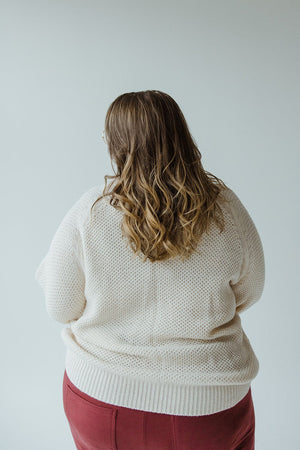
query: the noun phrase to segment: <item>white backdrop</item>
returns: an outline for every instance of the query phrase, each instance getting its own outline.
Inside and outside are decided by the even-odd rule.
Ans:
[[[202,154],[204,168],[224,180],[239,196],[252,216],[261,237],[265,253],[266,271],[265,289],[261,300],[241,316],[244,329],[260,361],[260,372],[251,384],[256,417],[256,450],[295,450],[300,448],[299,432],[299,296],[297,283],[299,263],[299,78],[299,34],[300,2],[295,0],[233,1],[196,0],[174,1],[166,0],[143,2],[136,0],[119,1],[39,0],[2,0],[0,17],[1,87],[1,249],[2,298],[1,343],[1,450],[70,450],[75,448],[63,409],[62,391],[65,351],[60,335],[63,325],[52,321],[46,313],[42,291],[34,279],[34,271],[46,251],[61,219],[83,192],[98,183],[104,183],[104,174],[112,174],[111,162],[101,135],[108,106],[121,93],[156,88],[170,94],[179,104]]]

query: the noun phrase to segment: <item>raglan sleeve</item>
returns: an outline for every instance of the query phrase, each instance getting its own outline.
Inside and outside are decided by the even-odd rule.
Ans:
[[[249,213],[237,195],[232,190],[232,209],[240,235],[240,238],[244,253],[239,280],[235,283],[230,283],[236,299],[236,312],[241,313],[257,302],[261,297],[264,289],[265,279],[265,262],[263,246],[259,233]]]
[[[44,292],[47,313],[53,320],[65,324],[78,319],[82,315],[86,305],[85,292],[85,279],[83,259],[82,243],[79,225],[79,219],[82,212],[82,196],[71,208],[66,214],[59,225],[57,230],[54,235],[47,253],[41,261],[36,270],[34,276],[35,280],[39,283]]]

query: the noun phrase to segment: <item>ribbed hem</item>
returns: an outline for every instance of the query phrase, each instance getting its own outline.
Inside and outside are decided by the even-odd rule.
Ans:
[[[67,349],[65,364],[65,368],[70,381],[80,390],[90,396],[107,403],[134,409],[165,414],[191,416],[206,415],[215,413],[232,407],[240,401],[248,392],[252,382],[240,385],[196,386],[170,385],[132,378],[111,372],[91,364],[85,360],[81,359],[69,349]]]

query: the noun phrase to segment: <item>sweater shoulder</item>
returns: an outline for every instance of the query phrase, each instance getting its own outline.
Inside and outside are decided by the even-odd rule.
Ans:
[[[230,206],[231,210],[236,222],[237,226],[246,232],[247,232],[248,228],[253,225],[253,221],[249,212],[247,208],[240,198],[233,189],[227,188],[224,194],[229,201]]]
[[[250,225],[249,220],[249,214],[246,208],[239,197],[235,192],[235,191],[227,186],[227,188],[222,190],[223,197],[225,201],[226,208],[230,215],[235,228],[239,236],[241,247],[246,250],[245,242],[245,238],[247,234]]]
[[[91,204],[99,197],[102,195],[104,188],[105,184],[103,183],[104,184],[95,185],[91,187],[83,193],[79,199],[82,205],[83,206]]]
[[[228,189],[226,194],[229,202],[231,213],[240,236],[240,241],[245,252],[247,257],[251,257],[250,253],[255,254],[257,248],[260,250],[261,243],[260,236],[251,214],[248,209],[237,194],[231,189]]]
[[[105,184],[95,185],[84,191],[74,205],[72,209],[74,210],[77,226],[80,228],[85,222],[89,216],[92,207],[95,201],[102,195],[104,188]],[[102,202],[107,201],[105,197],[98,202],[98,203]]]

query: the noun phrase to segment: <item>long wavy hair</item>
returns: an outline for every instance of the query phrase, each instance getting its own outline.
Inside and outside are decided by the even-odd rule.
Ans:
[[[111,162],[115,162],[118,171],[113,168],[115,175],[105,175],[105,187],[102,194],[92,205],[91,213],[96,202],[106,196],[110,196],[110,205],[124,212],[121,225],[122,236],[126,237],[135,255],[144,255],[143,262],[148,259],[152,262],[178,257],[183,261],[198,249],[202,234],[208,231],[213,221],[222,232],[224,228],[224,216],[219,203],[226,200],[221,189],[228,188],[223,181],[203,169],[201,162],[201,154],[194,141],[182,112],[178,105],[170,95],[157,90],[142,91],[125,93],[117,97],[109,106],[105,119],[105,135]],[[107,187],[107,179],[113,180]]]

